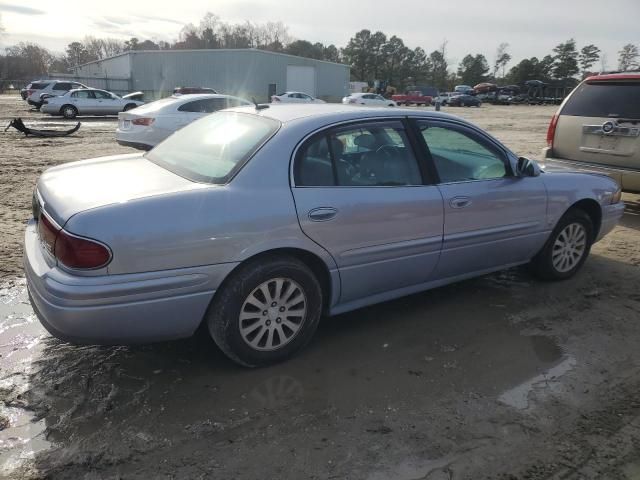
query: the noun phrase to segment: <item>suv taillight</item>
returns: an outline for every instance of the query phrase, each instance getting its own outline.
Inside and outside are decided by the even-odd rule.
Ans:
[[[58,227],[44,214],[40,214],[38,225],[39,237],[45,249],[60,262],[67,267],[77,269],[94,269],[103,267],[107,265],[111,259],[111,252],[108,247],[95,241],[86,238],[73,235]]]
[[[552,118],[549,125],[547,133],[547,139],[546,137],[548,147],[553,148],[554,139],[557,125],[559,118],[559,114],[556,113]]]

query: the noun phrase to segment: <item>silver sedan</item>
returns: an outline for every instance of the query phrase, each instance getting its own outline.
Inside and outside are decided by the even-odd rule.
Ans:
[[[41,112],[53,115],[61,115],[69,119],[74,118],[78,115],[116,115],[120,112],[127,111],[144,104],[144,102],[132,97],[141,95],[141,91],[121,97],[108,91],[96,89],[85,88],[79,89],[71,90],[60,96],[51,96],[44,99]]]
[[[221,111],[194,122],[146,153],[101,158],[65,164],[46,171],[38,181],[25,238],[25,270],[32,303],[43,325],[56,337],[79,343],[126,344],[189,337],[204,323],[221,350],[241,365],[259,366],[287,359],[310,341],[322,315],[333,315],[456,281],[527,263],[540,278],[560,281],[575,275],[587,258],[591,247],[616,225],[624,209],[618,184],[603,175],[565,171],[543,173],[534,161],[517,156],[485,132],[453,115],[412,110],[366,109],[342,105],[265,105]]]

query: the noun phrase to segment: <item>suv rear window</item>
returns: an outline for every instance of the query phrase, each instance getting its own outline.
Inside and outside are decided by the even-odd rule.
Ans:
[[[191,181],[204,183],[225,184],[244,164],[278,129],[280,122],[255,115],[230,112],[219,112],[207,116],[179,130],[146,154],[146,158],[164,168]]]
[[[582,83],[571,96],[562,110],[561,115],[589,117],[603,117],[633,119],[640,119],[640,82],[621,81],[619,82],[604,82]]]

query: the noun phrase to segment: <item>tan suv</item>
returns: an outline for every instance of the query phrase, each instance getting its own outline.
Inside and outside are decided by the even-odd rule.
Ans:
[[[596,170],[606,174],[615,179],[621,186],[624,191],[640,193],[640,73],[616,73],[589,77],[571,92],[552,119],[547,134],[547,148],[543,149],[544,163],[555,163]]]

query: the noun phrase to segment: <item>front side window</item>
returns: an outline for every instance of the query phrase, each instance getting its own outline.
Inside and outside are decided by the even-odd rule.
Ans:
[[[433,125],[419,121],[419,128],[426,143],[442,183],[503,178],[508,174],[506,159],[501,153],[487,144],[482,143],[464,130],[442,125]]]
[[[280,122],[251,114],[243,114],[232,112],[217,112],[192,123],[173,134],[146,154],[146,158],[164,168],[192,181],[204,183],[225,184],[242,166],[278,129]]]
[[[108,93],[103,91],[95,90],[94,92],[95,98],[100,99],[112,99],[113,97]]]
[[[76,98],[85,99],[94,98],[94,91],[82,90],[81,91],[77,91],[72,93],[71,97]]]
[[[401,122],[377,122],[337,129],[317,136],[299,150],[294,169],[294,175],[297,186],[395,186],[422,185],[422,178],[418,165]]]

